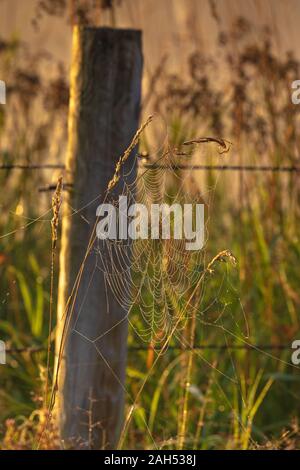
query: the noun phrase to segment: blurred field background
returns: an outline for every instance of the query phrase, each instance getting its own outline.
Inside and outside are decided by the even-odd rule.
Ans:
[[[299,127],[298,108],[291,103],[291,82],[300,78],[299,22],[300,6],[298,0],[241,1],[125,0],[118,2],[114,12],[98,9],[98,15],[77,15],[62,1],[1,0],[0,5],[0,78],[8,84],[8,104],[0,107],[0,164],[64,163],[67,138],[68,72],[71,50],[70,14],[74,22],[142,28],[144,40],[143,118],[156,111],[163,120],[142,139],[141,150],[151,151],[163,136],[164,122],[168,124],[170,144],[177,146],[187,139],[209,135],[229,139],[233,144],[230,153],[219,156],[212,146],[195,152],[192,163],[254,165],[299,166]],[[145,429],[145,420],[159,448],[177,448],[182,421],[182,406],[188,405],[183,447],[204,449],[299,448],[299,370],[291,365],[291,343],[299,337],[299,257],[299,173],[195,171],[190,176],[209,207],[209,233],[205,256],[208,261],[221,250],[229,249],[239,261],[236,268],[220,263],[206,284],[198,311],[195,344],[213,345],[218,348],[195,350],[187,400],[185,395],[189,353],[184,351],[184,342],[173,341],[147,382],[124,440],[124,448],[148,448],[153,446]],[[7,365],[0,368],[0,448],[31,448],[45,421],[42,399],[45,376],[50,282],[51,218],[51,193],[40,189],[57,181],[60,170],[24,171],[0,170],[1,195],[0,234],[0,338],[5,340],[8,348],[41,348],[40,352],[7,352]],[[151,346],[139,343],[130,330],[127,387],[135,397],[153,359]],[[59,444],[54,424],[43,439],[42,448],[57,448]],[[229,349],[247,344],[259,345],[256,349]],[[184,337],[189,345],[190,324]],[[138,326],[138,311],[131,320]],[[92,2],[82,2],[83,11]]]

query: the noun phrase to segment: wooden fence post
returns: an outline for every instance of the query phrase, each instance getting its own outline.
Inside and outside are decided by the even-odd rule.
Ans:
[[[75,26],[73,36],[69,115],[69,137],[66,167],[68,177],[73,183],[72,191],[64,196],[58,301],[57,352],[61,341],[65,320],[68,315],[65,309],[86,252],[91,232],[96,220],[96,209],[113,174],[117,160],[127,147],[138,127],[140,104],[142,66],[141,31],[104,28],[92,28]],[[96,256],[93,249],[85,262],[73,308],[65,345],[58,371],[57,411],[61,436],[65,446],[75,448],[115,448],[118,439],[124,411],[124,386],[127,350],[127,326],[126,315],[110,292],[106,292],[103,272],[96,268]],[[93,345],[92,340],[111,330]]]

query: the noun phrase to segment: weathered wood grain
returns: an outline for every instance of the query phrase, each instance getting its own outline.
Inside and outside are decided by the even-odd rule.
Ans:
[[[70,318],[63,355],[59,365],[57,406],[60,429],[64,445],[79,448],[112,448],[116,445],[123,416],[124,394],[123,386],[125,375],[127,344],[127,321],[118,322],[127,316],[109,292],[105,292],[103,271],[95,268],[97,258],[93,249],[86,259],[75,302],[73,297],[69,305],[69,311],[65,315],[65,309],[86,252],[91,232],[96,220],[96,209],[114,172],[117,160],[129,144],[138,127],[142,68],[141,35],[139,31],[102,28],[74,27],[71,75],[71,90],[69,112],[69,139],[66,166],[72,177],[73,191],[65,196],[62,229],[58,306],[57,353],[61,341],[65,319]],[[89,341],[111,330],[94,344]],[[132,166],[132,158],[127,165]],[[84,208],[78,213],[72,212]],[[74,303],[70,313],[70,304]]]

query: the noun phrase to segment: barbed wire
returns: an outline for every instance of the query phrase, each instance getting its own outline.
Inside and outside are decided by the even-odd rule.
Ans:
[[[57,184],[49,184],[45,186],[43,186],[38,188],[38,191],[41,192],[55,191]],[[63,190],[70,190],[73,186],[73,184],[71,183],[64,183],[62,189]]]
[[[150,169],[182,170],[203,170],[210,171],[210,170],[227,171],[269,172],[300,172],[300,166],[279,166],[257,165],[198,165],[186,164],[162,165],[154,163],[146,163],[141,165],[143,168]],[[65,164],[0,164],[0,170],[26,170],[59,169],[65,169]],[[45,188],[44,190],[49,190],[53,188]]]
[[[152,163],[143,163],[141,166],[148,169],[193,170],[204,170],[208,171],[213,170],[223,171],[276,172],[283,172],[296,173],[300,172],[300,167],[296,166],[278,166],[256,165],[202,165],[178,164],[169,166]],[[270,344],[248,344],[238,345],[234,344],[230,345],[224,344],[201,344],[190,347],[186,347],[173,345],[168,346],[166,350],[171,351],[209,350],[245,350],[262,352],[268,350],[284,350],[291,349],[291,345],[281,344],[274,345]],[[0,165],[0,170],[26,170],[59,169],[65,169],[65,165],[61,164],[4,164]],[[33,354],[46,351],[45,347],[22,347],[20,348],[7,348],[5,353],[12,354],[17,354],[28,353]],[[129,351],[147,351],[152,347],[148,345],[130,346],[128,348]],[[56,186],[50,184],[44,187],[40,187],[38,191],[50,191],[54,190]],[[155,351],[160,351],[160,348],[155,348]],[[72,186],[70,183],[68,186]]]
[[[229,171],[243,171],[256,172],[254,171],[263,172],[300,172],[300,167],[296,166],[278,166],[256,165],[201,165],[181,164],[166,166],[153,163],[154,164],[143,164],[144,168],[152,169],[189,170],[203,170],[210,171],[208,170]]]
[[[202,344],[204,345],[198,344],[200,345],[190,346],[173,345],[168,346],[166,350],[180,351],[203,350],[208,349],[215,350],[219,349],[220,350],[229,350],[227,349],[236,350],[280,350],[291,349],[291,345],[281,344],[274,345],[268,344],[252,344],[254,345],[248,344],[238,345],[234,344],[230,345],[226,344]],[[129,346],[128,349],[130,351],[148,351],[151,346]],[[152,348],[156,351],[162,350],[162,348]]]
[[[11,348],[5,348],[5,352],[9,354],[14,354],[14,353],[18,354],[25,353],[35,353],[47,351],[47,348],[41,346],[39,347],[29,347]]]
[[[50,164],[1,164],[0,166],[0,170],[29,170],[56,169],[65,169],[65,165],[63,164],[54,164],[48,163]]]
[[[193,346],[171,345],[164,349],[167,351],[180,351],[203,350],[255,350],[259,352],[270,350],[284,350],[291,349],[291,346],[286,344],[244,344],[240,345],[234,344],[229,345],[227,344],[201,344]],[[33,354],[41,352],[45,352],[48,350],[42,346],[40,347],[30,347],[8,348],[4,351],[9,354],[19,354],[26,353]],[[130,345],[132,346],[128,346],[128,352],[137,352],[148,351],[150,348],[158,352],[163,350],[163,348],[154,348],[150,345],[140,345],[134,346]]]

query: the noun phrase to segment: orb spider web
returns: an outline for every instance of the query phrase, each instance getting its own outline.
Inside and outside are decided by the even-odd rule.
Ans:
[[[204,257],[204,250],[190,251],[186,249],[186,238],[176,239],[172,236],[168,239],[163,238],[160,230],[159,238],[155,239],[149,238],[135,240],[109,239],[104,240],[96,239],[95,251],[97,258],[97,268],[103,271],[106,289],[110,289],[118,303],[127,314],[132,327],[141,340],[155,344],[163,343],[176,324],[176,330],[183,329],[190,313],[188,303],[189,296],[203,275]],[[153,160],[145,166],[142,159],[136,156],[138,168],[136,179],[132,182],[126,182],[130,172],[122,177],[122,190],[119,195],[127,197],[128,206],[136,202],[145,205],[149,210],[152,204],[184,204],[194,205],[205,202],[194,180],[190,170],[188,175],[182,175],[182,171],[177,169],[178,157],[178,151],[168,148],[159,159],[159,163]],[[112,195],[106,202],[118,207],[118,200]],[[131,320],[130,313],[138,313],[138,320],[134,324]],[[171,225],[175,222],[170,219]]]

